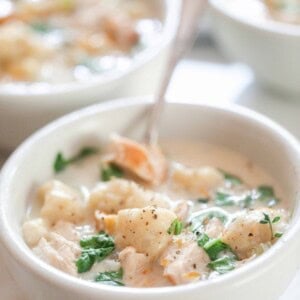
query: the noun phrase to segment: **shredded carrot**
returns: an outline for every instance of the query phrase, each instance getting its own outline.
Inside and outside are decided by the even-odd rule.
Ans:
[[[192,279],[198,279],[200,277],[200,273],[198,272],[193,271],[183,274],[183,278],[191,280]]]
[[[166,267],[169,265],[170,261],[168,259],[164,258],[162,260],[161,258],[160,264],[161,266]]]

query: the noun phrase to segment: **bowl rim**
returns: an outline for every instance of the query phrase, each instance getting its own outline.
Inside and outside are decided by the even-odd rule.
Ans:
[[[279,35],[286,38],[295,38],[300,37],[300,25],[291,24],[284,22],[276,21],[265,22],[261,24],[255,20],[247,18],[243,18],[243,16],[235,14],[231,10],[226,8],[226,5],[222,6],[221,4],[226,1],[222,0],[209,0],[210,8],[215,12],[226,17],[232,21],[237,22],[252,29],[263,32],[275,35]]]
[[[43,85],[43,83],[31,86],[29,85],[21,89],[15,88],[19,85],[13,83],[8,87],[4,87],[6,86],[0,83],[0,101],[5,101],[10,102],[15,99],[22,98],[30,99],[32,101],[40,101],[42,96],[53,96],[53,98],[66,94],[75,93],[83,90],[87,90],[94,87],[107,85],[113,82],[116,82],[133,73],[155,58],[162,51],[170,44],[176,32],[177,27],[179,23],[180,6],[181,4],[180,0],[164,0],[161,8],[164,12],[162,32],[159,34],[158,41],[155,45],[147,47],[143,50],[138,52],[138,53],[132,61],[129,67],[124,70],[103,75],[93,75],[89,80],[83,81],[76,80],[59,84],[51,83],[44,83],[48,86],[46,90],[38,87]]]
[[[104,296],[141,295],[172,295],[180,293],[190,292],[200,289],[204,290],[216,287],[228,287],[228,283],[247,279],[251,273],[255,272],[259,269],[264,268],[266,264],[273,264],[282,257],[282,251],[291,244],[296,243],[294,236],[300,233],[300,218],[295,217],[300,215],[299,198],[295,202],[295,207],[291,224],[283,236],[265,253],[241,268],[238,269],[221,276],[205,281],[200,281],[196,283],[187,285],[147,288],[116,287],[114,286],[98,285],[69,275],[43,262],[32,253],[32,250],[27,247],[24,241],[20,242],[14,238],[15,235],[10,227],[10,222],[4,212],[9,205],[9,187],[13,181],[14,174],[18,164],[39,140],[44,138],[50,133],[54,132],[71,123],[76,122],[80,122],[80,119],[90,116],[95,116],[116,109],[132,107],[148,107],[152,102],[152,98],[148,97],[137,97],[133,98],[123,98],[102,103],[90,106],[62,117],[39,130],[23,142],[14,152],[6,162],[1,170],[0,179],[0,239],[5,250],[12,258],[26,270],[43,279],[44,282],[49,282],[62,289],[90,295],[97,293],[98,297]],[[292,149],[298,153],[298,159],[300,163],[300,145],[297,139],[285,129],[268,118],[247,108],[236,105],[227,106],[229,105],[196,103],[192,101],[171,100],[167,105],[182,107],[187,106],[218,111],[245,119],[249,122],[256,122],[272,131]]]

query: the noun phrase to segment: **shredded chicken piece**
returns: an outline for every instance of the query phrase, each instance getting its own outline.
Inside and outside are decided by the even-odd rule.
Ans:
[[[76,226],[72,223],[59,220],[51,229],[51,231],[56,233],[60,235],[66,239],[70,241],[78,242],[80,239],[80,235],[78,231],[76,230]]]
[[[172,222],[177,218],[174,212],[164,208],[146,207],[139,209],[141,208],[128,209],[119,211],[118,216],[115,241],[116,241],[117,248],[122,249],[128,246],[132,246],[140,253],[144,253],[149,259],[154,260],[158,257],[171,241],[172,237],[167,232]]]
[[[184,221],[187,219],[190,209],[190,207],[188,203],[188,201],[180,201],[176,206],[174,210],[174,211],[177,216],[179,220]]]
[[[116,15],[108,15],[104,16],[102,23],[104,30],[113,42],[118,45],[119,48],[125,50],[123,51],[128,51],[137,43],[139,39],[139,35],[136,31],[134,26],[134,22],[131,21],[130,18],[121,14]]]
[[[127,247],[119,253],[119,257],[124,274],[123,276],[123,280],[126,286],[137,287],[152,287],[165,286],[169,285],[169,281],[162,275],[163,271],[162,267],[156,264],[153,264],[150,260],[145,254],[136,252],[135,248],[131,247]]]
[[[157,185],[161,183],[165,180],[167,172],[167,164],[166,160],[161,151],[157,146],[148,146],[138,143],[134,141],[114,134],[111,138],[110,150],[112,154],[112,161],[121,167],[128,170],[143,180],[152,184]]]
[[[37,246],[33,248],[33,252],[44,261],[60,270],[70,274],[77,277],[77,271],[76,266],[74,262],[77,258],[81,252],[80,248],[76,242],[69,241],[60,235],[53,232],[48,234],[47,238],[41,238]]]
[[[208,271],[207,265],[210,261],[209,257],[203,249],[197,245],[198,244],[194,241],[183,240],[185,238],[180,236],[173,240],[172,244],[167,248],[163,254],[160,259],[160,263],[164,268],[164,276],[174,285],[190,283],[190,282],[197,281],[203,276],[208,274],[209,270]]]
[[[208,221],[205,225],[204,230],[207,235],[211,238],[219,238],[222,233],[224,229],[224,225],[220,219],[215,217],[213,218],[208,220]]]

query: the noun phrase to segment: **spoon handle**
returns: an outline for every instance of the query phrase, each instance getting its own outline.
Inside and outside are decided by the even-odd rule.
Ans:
[[[158,133],[159,123],[165,102],[165,95],[175,68],[182,57],[185,53],[192,45],[196,37],[198,27],[199,15],[203,12],[206,5],[206,0],[181,0],[181,12],[180,19],[174,40],[171,45],[171,49],[166,68],[161,82],[158,91],[155,96],[154,103],[151,109],[145,134],[145,142],[148,144],[156,145],[158,138]]]

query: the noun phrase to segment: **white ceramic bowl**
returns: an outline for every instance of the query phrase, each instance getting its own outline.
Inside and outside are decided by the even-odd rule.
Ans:
[[[46,88],[37,88],[36,86],[26,89],[16,88],[12,89],[8,89],[0,85],[0,148],[10,150],[16,147],[27,136],[42,126],[60,116],[84,106],[111,98],[132,96],[150,94],[155,90],[160,78],[168,52],[170,43],[176,30],[179,18],[180,8],[180,0],[152,0],[158,2],[163,12],[164,18],[163,23],[164,25],[162,34],[155,46],[152,46],[142,51],[134,59],[132,63],[126,70],[105,76],[95,76],[89,81],[82,82],[78,81],[57,85],[53,84]]]
[[[27,204],[28,195],[32,188],[52,176],[52,162],[58,150],[66,151],[75,151],[88,141],[96,142],[104,139],[113,131],[121,132],[132,120],[140,133],[143,128],[137,121],[137,117],[142,114],[149,105],[149,101],[138,98],[104,103],[87,108],[64,117],[36,133],[20,146],[3,167],[0,182],[0,241],[4,249],[8,266],[17,282],[28,295],[28,299],[70,299],[141,300],[181,300],[185,299],[218,300],[275,300],[283,292],[298,268],[300,260],[299,256],[300,242],[298,238],[300,233],[300,184],[300,147],[297,141],[286,131],[266,118],[251,111],[238,107],[217,107],[199,104],[169,103],[166,108],[161,129],[161,137],[192,138],[228,147],[246,155],[264,168],[278,180],[293,210],[293,216],[290,228],[276,244],[264,254],[241,268],[214,279],[184,286],[144,289],[106,286],[84,281],[70,276],[46,264],[36,257],[23,241],[20,228]]]
[[[253,70],[259,83],[272,89],[299,97],[300,93],[300,25],[292,25],[287,23],[277,22],[264,16],[266,12],[263,5],[260,0],[210,0],[213,30],[218,43],[226,55],[231,58],[245,63],[250,66]]]

